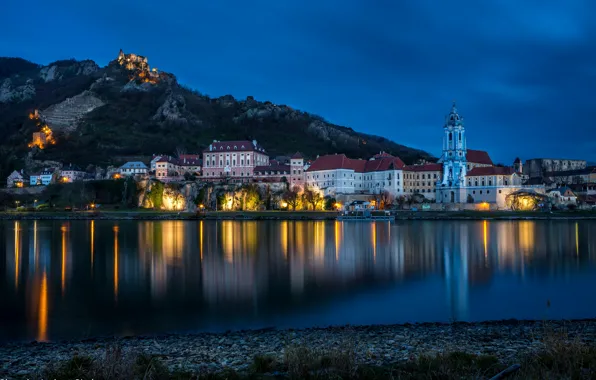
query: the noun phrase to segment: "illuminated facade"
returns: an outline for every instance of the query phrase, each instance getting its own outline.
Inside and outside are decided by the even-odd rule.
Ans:
[[[329,155],[318,157],[306,171],[305,185],[319,191],[326,196],[334,196],[340,194],[379,194],[387,192],[395,196],[404,194],[404,163],[400,158],[392,156],[384,152],[380,152],[369,160],[355,159],[350,159],[343,154]]]
[[[253,176],[255,167],[269,166],[269,158],[266,153],[264,148],[255,141],[220,141],[214,140],[203,153],[203,172],[202,179],[210,181],[218,181],[226,179],[230,179],[237,182],[248,182]]]
[[[21,172],[14,170],[7,178],[7,187],[23,187],[24,185],[25,180],[25,176],[22,170],[21,171]]]

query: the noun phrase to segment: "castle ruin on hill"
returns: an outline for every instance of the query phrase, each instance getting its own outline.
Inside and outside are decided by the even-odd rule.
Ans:
[[[148,59],[146,57],[134,54],[135,53],[125,54],[121,48],[117,60],[118,64],[131,72],[129,79],[131,80],[137,80],[143,83],[150,83],[155,84],[159,82],[160,75],[156,67],[151,69],[148,63]]]

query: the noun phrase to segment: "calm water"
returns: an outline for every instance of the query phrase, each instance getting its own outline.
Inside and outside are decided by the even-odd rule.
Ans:
[[[473,321],[510,318],[527,319],[596,317],[596,222],[588,221],[445,221],[385,223],[258,221],[70,221],[17,221],[0,223],[0,243],[4,248],[0,256],[0,340],[49,340],[107,335],[124,335],[268,327],[303,327],[339,324],[368,324],[458,320]]]

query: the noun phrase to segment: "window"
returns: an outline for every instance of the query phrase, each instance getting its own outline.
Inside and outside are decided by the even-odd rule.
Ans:
[[[482,194],[482,190],[480,190],[480,194]]]
[[[490,190],[487,190],[487,194],[491,193],[490,192]]]
[[[475,191],[473,191],[473,194],[475,194]]]
[[[452,134],[450,131],[449,136],[449,141],[452,141]]]

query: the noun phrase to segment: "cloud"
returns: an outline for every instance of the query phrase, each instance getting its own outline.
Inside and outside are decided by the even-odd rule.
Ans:
[[[594,123],[596,98],[596,22],[596,2],[586,0],[546,3],[536,0],[437,1],[339,0],[288,2],[258,0],[253,2],[224,0],[216,2],[194,2],[171,0],[165,5],[158,1],[130,2],[103,1],[102,5],[71,0],[54,2],[51,8],[38,0],[27,6],[41,8],[54,26],[34,33],[4,34],[0,41],[12,54],[44,62],[64,57],[91,58],[105,64],[114,57],[119,47],[148,56],[151,64],[175,73],[182,82],[214,96],[230,93],[239,98],[249,95],[313,112],[331,121],[365,132],[383,135],[401,143],[425,149],[436,155],[440,154],[443,119],[454,97],[467,122],[469,145],[489,151],[496,161],[509,162],[515,157],[544,156],[582,157],[596,162]],[[23,3],[10,2],[7,29],[17,28],[18,15],[27,13]]]

